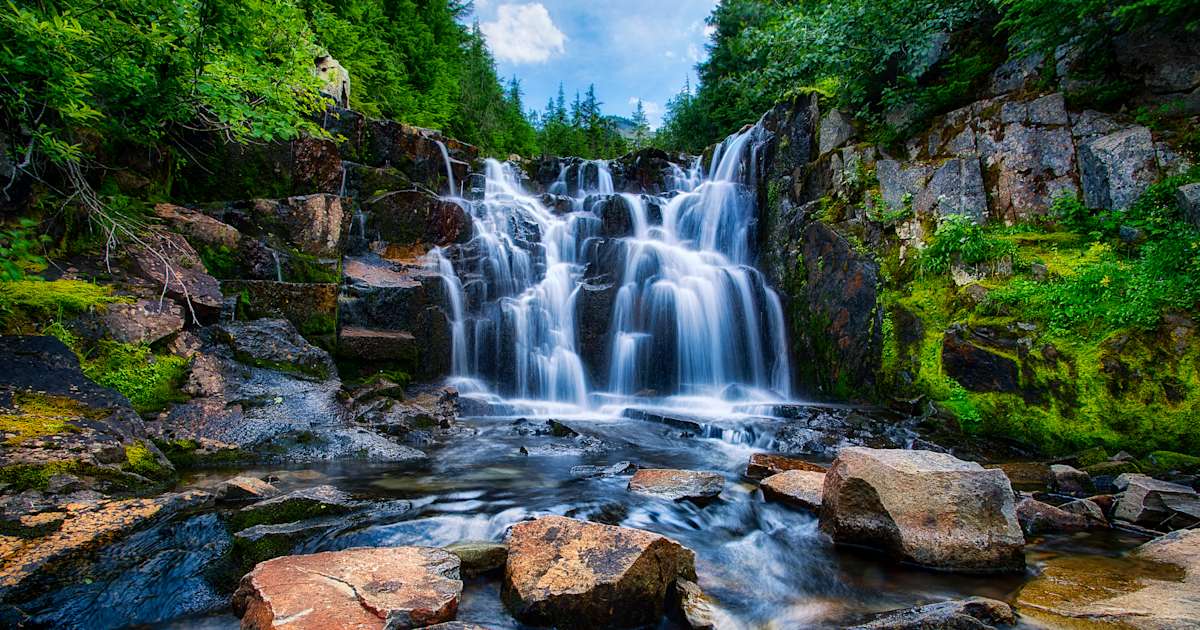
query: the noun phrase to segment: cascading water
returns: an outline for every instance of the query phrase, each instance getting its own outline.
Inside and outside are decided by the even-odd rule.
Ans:
[[[699,160],[685,168],[674,164],[666,181],[672,189],[662,196],[614,193],[614,180],[606,161],[573,161],[563,166],[549,193],[570,198],[569,211],[552,210],[522,186],[513,165],[488,160],[482,200],[458,200],[474,219],[474,236],[469,245],[433,255],[433,263],[447,281],[453,318],[454,374],[462,382],[511,398],[568,403],[585,407],[616,398],[685,395],[718,396],[733,383],[764,398],[788,396],[790,376],[781,301],[752,266],[756,200],[747,180],[757,166],[758,127],[730,137],[718,148],[707,176],[702,176]]]

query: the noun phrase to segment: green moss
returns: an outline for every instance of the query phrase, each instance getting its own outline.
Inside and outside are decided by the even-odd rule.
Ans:
[[[126,396],[137,411],[145,413],[162,410],[169,403],[187,400],[179,389],[187,372],[189,363],[187,359],[172,355],[155,355],[148,346],[127,344],[105,340],[98,345],[96,356],[84,360],[83,369],[85,375],[100,384],[112,388]]]
[[[201,446],[197,441],[189,439],[177,439],[173,440],[154,440],[155,444],[177,470],[206,467],[220,467],[243,463],[254,459],[251,455],[239,449],[231,448],[213,452],[202,451]]]
[[[157,457],[145,443],[139,442],[125,447],[126,463],[123,468],[128,471],[152,480],[164,480],[174,478],[174,471],[162,465]]]
[[[76,400],[66,397],[27,392],[19,392],[14,395],[12,400],[15,413],[0,414],[0,432],[11,434],[5,442],[10,445],[18,444],[28,439],[77,430],[71,423],[84,418],[96,419],[105,417],[112,412],[107,409],[96,409]]]
[[[8,491],[19,492],[31,489],[38,490],[45,490],[51,477],[71,472],[75,469],[75,462],[54,462],[43,464],[22,464],[0,467],[0,483],[9,486]]]
[[[324,261],[314,256],[290,248],[286,254],[287,260],[284,280],[288,282],[301,283],[337,283],[341,281],[340,263],[336,262]]]
[[[291,537],[284,535],[262,535],[256,540],[250,540],[246,537],[236,536],[231,550],[232,558],[240,569],[240,574],[244,574],[261,562],[290,554],[297,542]]]
[[[198,253],[208,273],[215,278],[224,280],[238,277],[240,268],[236,251],[225,245],[202,244],[198,249]]]
[[[0,322],[5,332],[14,332],[16,328],[26,324],[40,322],[50,319],[76,315],[114,303],[130,301],[130,298],[112,295],[111,288],[79,280],[66,280],[44,281],[30,279],[5,282],[0,282]]]
[[[275,502],[265,506],[261,505],[238,511],[232,515],[229,522],[231,531],[237,532],[258,525],[271,525],[295,522],[323,516],[339,514],[349,511],[349,507],[301,498],[294,498],[287,500]]]
[[[302,336],[309,337],[333,334],[337,332],[337,319],[335,315],[324,313],[313,313],[310,317],[301,322],[297,329]]]

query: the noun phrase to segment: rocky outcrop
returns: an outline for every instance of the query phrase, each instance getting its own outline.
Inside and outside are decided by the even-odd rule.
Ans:
[[[52,337],[0,336],[0,429],[5,439],[0,444],[0,481],[14,491],[33,489],[45,490],[54,474],[69,474],[81,478],[83,487],[119,494],[150,492],[174,477],[174,468],[151,442],[144,423],[125,397],[90,380],[82,373],[78,357],[59,340]]]
[[[1088,557],[1064,557],[1047,562],[1038,578],[1026,585],[1017,596],[1016,605],[1021,615],[1052,626],[1070,626],[1084,623],[1097,626],[1160,630],[1193,627],[1200,614],[1200,530],[1178,531],[1140,546],[1126,558]]]
[[[466,242],[472,234],[472,224],[470,218],[461,205],[445,200],[420,190],[401,190],[387,193],[365,200],[363,206],[369,218],[369,232],[380,240],[400,246],[414,246],[419,244],[427,247],[444,246]]]
[[[843,449],[826,474],[821,512],[821,528],[837,542],[874,547],[905,561],[938,569],[973,571],[1012,571],[1024,568],[1024,540],[1016,515],[1012,489],[1003,472],[959,460],[950,455],[925,451],[881,450],[857,447]]]
[[[552,625],[566,630],[588,628],[624,628],[658,623],[664,613],[668,591],[677,577],[695,581],[694,553],[670,539],[645,531],[585,522],[562,517],[553,516],[517,524],[511,529],[508,541],[509,551],[502,596],[510,611],[522,622],[537,625]]]
[[[825,473],[800,470],[788,470],[766,478],[762,481],[761,488],[766,499],[783,502],[803,509],[816,511],[820,509],[822,504],[822,495],[825,478]]]
[[[341,551],[279,558],[262,563],[243,578],[233,598],[234,609],[241,619],[241,627],[246,630],[286,628],[290,630],[387,629],[417,628],[454,620],[463,586],[459,576],[458,558],[442,550],[422,547],[396,547],[391,548],[358,548]]]
[[[1016,615],[1007,603],[977,596],[967,599],[934,603],[905,610],[882,613],[870,621],[853,627],[852,630],[987,630],[1000,626],[1011,626],[1017,623]]]
[[[724,477],[717,473],[667,469],[643,469],[638,470],[628,483],[628,489],[636,493],[676,501],[688,500],[704,502],[714,499],[719,495],[724,486]]]

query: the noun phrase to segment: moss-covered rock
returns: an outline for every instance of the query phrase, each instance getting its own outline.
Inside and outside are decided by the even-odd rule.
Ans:
[[[276,525],[306,520],[324,516],[348,513],[357,508],[357,503],[347,494],[331,486],[318,486],[292,492],[255,503],[240,510],[231,515],[229,523],[232,531],[239,532],[258,525]]]

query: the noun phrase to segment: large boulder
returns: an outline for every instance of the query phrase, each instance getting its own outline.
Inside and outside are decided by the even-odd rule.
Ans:
[[[820,526],[837,542],[878,548],[902,560],[937,569],[975,571],[1013,571],[1024,569],[1024,539],[1016,515],[1013,492],[1007,478],[1001,470],[986,470],[976,463],[962,461],[950,455],[927,451],[887,450],[853,447],[841,450],[825,478]]]
[[[632,492],[676,501],[687,500],[705,501],[713,499],[719,495],[724,486],[724,478],[720,473],[667,469],[639,469],[628,483],[628,489]]]
[[[1186,520],[1186,524],[1193,524],[1200,519],[1200,497],[1196,491],[1189,487],[1155,479],[1146,475],[1126,473],[1117,478],[1115,484],[1124,490],[1115,507],[1113,518],[1148,527],[1169,527],[1176,515]]]
[[[1040,576],[1026,585],[1017,596],[1016,606],[1021,614],[1047,627],[1105,627],[1156,630],[1179,630],[1196,627],[1196,620],[1200,618],[1200,530],[1185,530],[1166,535],[1142,545],[1125,558],[1113,558],[1101,556],[1064,556],[1050,561],[1043,567]]]
[[[552,516],[517,524],[511,529],[508,543],[509,551],[502,596],[512,613],[524,623],[555,626],[564,630],[633,627],[658,623],[664,613],[668,591],[677,577],[695,581],[694,553],[672,540],[650,532]]]
[[[261,563],[242,579],[233,599],[234,610],[241,617],[243,630],[350,630],[419,628],[455,619],[463,585],[459,577],[459,560],[444,550],[421,547],[398,547],[393,548],[357,548],[340,551],[278,558]]]
[[[1090,140],[1079,147],[1079,158],[1085,203],[1090,207],[1114,210],[1126,210],[1148,186],[1159,178],[1157,154],[1151,131],[1147,128],[1138,126],[1125,129]]]

